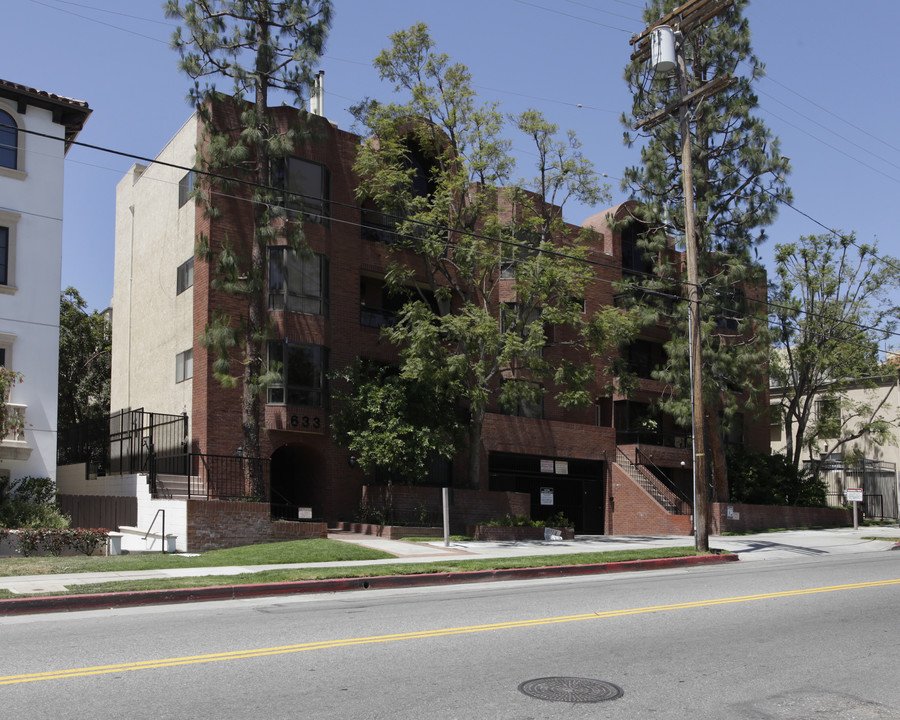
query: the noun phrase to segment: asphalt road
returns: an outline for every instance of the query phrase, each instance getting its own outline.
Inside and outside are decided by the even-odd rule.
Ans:
[[[751,718],[840,720],[900,718],[899,649],[896,615],[900,593],[900,553],[875,552],[623,575],[221,602],[0,618],[0,707],[7,718],[515,718]],[[579,703],[537,699],[520,692],[520,684],[540,678],[578,678],[614,684],[625,693],[618,699]],[[535,686],[554,697],[597,696],[594,684],[553,681]]]

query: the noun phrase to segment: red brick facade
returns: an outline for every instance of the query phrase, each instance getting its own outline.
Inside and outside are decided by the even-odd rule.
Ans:
[[[534,509],[550,511],[543,503],[567,497],[566,511],[578,515],[577,496],[592,504],[592,531],[622,534],[655,532],[688,534],[691,530],[690,517],[672,516],[615,466],[616,436],[614,407],[624,396],[606,396],[598,382],[596,404],[582,411],[565,411],[547,399],[542,420],[488,413],[484,423],[481,470],[478,487],[464,487],[465,457],[453,461],[454,525],[460,528],[511,514],[531,514]],[[328,257],[330,272],[327,316],[270,310],[271,336],[328,348],[330,370],[348,366],[358,357],[389,362],[395,358],[394,348],[380,339],[379,329],[361,322],[361,312],[375,295],[388,263],[388,246],[363,238],[352,167],[360,138],[313,116],[313,141],[298,149],[297,155],[328,167],[330,179],[330,220],[322,224],[307,222],[303,227],[309,248]],[[384,501],[384,488],[371,487],[346,450],[335,446],[330,437],[329,405],[314,407],[268,404],[264,395],[261,452],[291,484],[297,505],[313,507],[328,524],[352,520],[361,502]],[[235,455],[242,446],[240,390],[223,388],[213,377],[212,358],[199,338],[216,313],[225,313],[237,321],[247,314],[246,301],[212,289],[208,264],[198,256],[194,265],[192,446],[197,453]],[[240,544],[269,536],[265,507],[245,503],[191,502],[188,545],[193,549]],[[622,247],[617,234],[607,225],[607,215],[621,221],[629,209],[624,205],[594,216],[585,223],[600,234],[592,258],[597,279],[586,291],[585,306],[589,314],[614,303],[613,283],[622,279]],[[254,214],[245,189],[237,189],[216,203],[220,212],[214,220],[198,208],[195,230],[219,250],[226,240],[239,249],[248,249]],[[529,496],[496,488],[514,481],[511,459],[528,456]],[[393,488],[393,503],[440,502],[438,488]],[[653,448],[658,466],[681,472],[681,461],[690,467],[689,449]],[[768,424],[747,422],[747,444],[759,448],[768,447]],[[661,383],[643,379],[634,401],[651,402],[665,390]],[[662,324],[643,333],[648,339],[663,343],[668,332]],[[276,111],[279,125],[286,126],[294,110],[285,107]],[[548,358],[563,357],[570,351],[560,346],[548,349]],[[539,487],[544,494],[539,504],[535,493]],[[568,466],[579,467],[579,474],[570,473]],[[581,529],[582,517],[572,518]]]

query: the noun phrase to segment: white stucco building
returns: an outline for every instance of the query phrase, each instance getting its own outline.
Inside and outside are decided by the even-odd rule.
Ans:
[[[194,114],[160,153],[153,165],[135,164],[118,184],[116,194],[116,238],[112,336],[112,369],[110,403],[112,412],[129,409],[176,415],[183,412],[192,415],[192,390],[194,333],[193,310],[193,271],[195,236],[195,201],[189,197],[193,175],[180,168],[193,166],[198,135],[198,120]]]
[[[59,317],[61,276],[64,156],[92,111],[86,103],[0,80],[0,364],[25,376],[11,391],[9,406],[24,417],[24,430],[0,439],[0,476],[13,480],[26,476],[56,478]]]

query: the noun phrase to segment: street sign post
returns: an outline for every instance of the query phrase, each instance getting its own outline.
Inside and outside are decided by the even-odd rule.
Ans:
[[[845,496],[847,500],[853,503],[853,514],[854,530],[858,529],[858,503],[863,501],[863,488],[845,488]]]

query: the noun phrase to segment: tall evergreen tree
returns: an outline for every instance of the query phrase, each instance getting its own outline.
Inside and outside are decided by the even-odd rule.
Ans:
[[[195,81],[190,96],[203,123],[204,136],[197,160],[199,169],[251,183],[254,214],[253,238],[248,247],[233,242],[213,247],[209,238],[198,238],[197,254],[210,262],[213,288],[243,299],[241,321],[219,314],[208,326],[202,340],[216,358],[212,368],[217,379],[227,387],[241,387],[243,447],[245,455],[258,458],[262,390],[278,376],[267,369],[264,356],[267,327],[265,275],[267,246],[283,236],[294,249],[303,249],[302,220],[287,219],[282,203],[283,194],[272,188],[274,162],[291,154],[308,136],[308,129],[303,123],[302,99],[313,80],[313,68],[323,51],[332,16],[331,0],[194,0],[187,2],[169,0],[166,7],[167,16],[182,21],[172,40],[181,57],[180,68]],[[234,188],[233,184],[206,176],[198,181],[197,197],[211,217],[216,217],[216,193]],[[280,129],[273,109],[284,102],[298,106],[299,122],[287,130]],[[226,127],[217,122],[216,103],[232,103],[239,113],[238,127]],[[201,78],[233,80],[229,99],[219,91],[214,82],[201,87]],[[248,479],[258,488],[259,477]]]
[[[753,250],[766,238],[764,228],[774,220],[780,202],[791,199],[785,178],[790,166],[768,128],[754,113],[758,103],[752,87],[764,68],[751,49],[749,24],[743,14],[747,0],[735,0],[734,4],[693,29],[683,38],[687,91],[693,92],[720,75],[734,78],[735,84],[694,104],[691,111],[691,142],[701,305],[702,369],[707,447],[697,451],[706,453],[717,499],[727,500],[727,480],[723,439],[735,414],[749,408],[739,398],[763,387],[767,347],[764,306],[752,301],[764,299],[765,273]],[[623,183],[641,202],[639,217],[647,231],[638,241],[654,271],[641,284],[665,296],[684,295],[685,274],[663,251],[672,238],[684,237],[685,208],[681,174],[681,136],[677,117],[671,117],[644,134],[633,129],[644,118],[681,98],[676,72],[655,76],[647,61],[633,60],[625,68],[625,78],[633,92],[633,106],[623,117],[626,144],[641,148],[641,164],[627,169]],[[677,303],[674,332],[666,347],[668,363],[657,375],[674,390],[660,403],[683,427],[689,427],[691,415],[685,303]],[[649,26],[678,6],[677,0],[651,0],[643,16]],[[651,299],[660,295],[643,293],[635,298]]]
[[[402,104],[363,103],[356,112],[374,139],[361,148],[356,165],[360,199],[397,221],[392,248],[396,254],[386,279],[390,289],[417,288],[420,297],[403,305],[396,323],[384,333],[400,349],[401,377],[432,385],[456,398],[467,413],[469,460],[466,476],[471,487],[479,483],[482,428],[488,408],[536,407],[546,391],[563,407],[583,407],[590,402],[595,373],[590,353],[604,350],[630,335],[630,317],[610,308],[585,319],[580,300],[594,275],[586,260],[593,234],[564,224],[561,210],[568,197],[593,205],[606,196],[572,134],[559,138],[558,128],[533,110],[512,119],[516,129],[532,140],[537,156],[536,179],[522,185],[526,190],[511,187],[513,166],[503,134],[505,118],[494,104],[478,105],[468,69],[435,50],[426,26],[421,23],[391,36],[392,44],[374,62],[381,76],[406,96]],[[544,353],[551,341],[546,329],[556,327],[556,343],[571,352]]]

